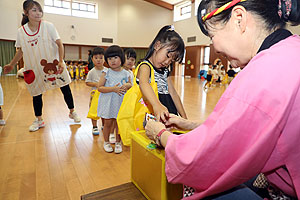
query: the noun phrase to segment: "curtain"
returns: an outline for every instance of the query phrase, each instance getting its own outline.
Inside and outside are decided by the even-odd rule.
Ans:
[[[148,50],[148,48],[144,48],[146,49],[135,49],[137,57],[136,60],[136,67],[138,64],[138,62],[143,60],[146,55],[146,54]]]
[[[16,42],[12,41],[0,41],[0,66],[2,66],[2,67],[9,63],[13,58],[16,52],[16,50],[14,44]],[[17,72],[16,66],[9,74],[16,74]]]

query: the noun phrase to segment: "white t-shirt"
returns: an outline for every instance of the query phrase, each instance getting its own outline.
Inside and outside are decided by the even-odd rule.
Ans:
[[[98,83],[100,79],[101,73],[102,75],[103,70],[105,70],[105,66],[102,70],[99,70],[94,67],[95,68],[93,68],[89,71],[86,79],[85,82],[89,82]],[[96,90],[97,89],[96,87],[92,87],[92,90]]]

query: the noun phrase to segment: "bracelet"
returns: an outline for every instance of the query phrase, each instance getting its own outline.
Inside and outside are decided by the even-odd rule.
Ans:
[[[160,130],[160,131],[156,136],[155,138],[156,144],[162,147],[161,141],[161,137],[162,133],[163,133],[167,130],[165,129],[164,129]]]

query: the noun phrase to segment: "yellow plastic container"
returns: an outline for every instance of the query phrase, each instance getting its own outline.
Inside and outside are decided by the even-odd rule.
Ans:
[[[183,190],[183,185],[179,184],[172,184],[168,183],[165,173],[165,153],[163,149],[151,149],[147,148],[151,141],[147,137],[144,130],[142,131],[137,131],[132,133],[131,152],[131,180],[135,185],[144,195],[147,199],[156,200],[177,200],[182,198]]]

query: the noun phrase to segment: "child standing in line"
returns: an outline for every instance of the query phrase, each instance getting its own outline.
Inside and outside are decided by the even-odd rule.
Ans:
[[[98,84],[100,79],[100,77],[104,68],[103,63],[104,65],[104,49],[100,47],[95,47],[97,48],[94,48],[91,54],[92,56],[92,61],[94,65],[94,66],[89,72],[85,81],[87,86],[92,87],[91,95],[90,100],[89,107],[91,104],[91,103],[93,96],[95,92],[98,88]],[[97,120],[91,119],[93,127],[92,132],[93,135],[99,135],[99,131],[97,123]],[[102,121],[102,126],[103,124],[103,119],[101,119]]]
[[[206,80],[207,80],[204,86],[204,89],[208,89],[211,85],[212,75],[212,66],[210,63],[208,70]]]
[[[136,53],[134,49],[132,48],[128,48],[127,50],[126,48],[124,55],[125,53],[125,62],[123,66],[124,69],[129,72],[130,76],[131,83],[133,86],[133,83],[134,75],[132,71],[134,64],[135,66],[136,58]],[[114,131],[116,129],[117,125],[117,124],[115,121],[113,124],[113,127],[109,136],[109,142],[113,144],[114,143],[116,142],[116,139]]]
[[[216,83],[218,79],[218,72],[217,67],[215,64],[213,67],[212,73],[212,77],[213,81],[212,82],[212,86],[215,87],[216,85]]]
[[[133,68],[135,64],[136,60],[136,53],[134,49],[133,48],[129,48],[125,50],[125,62],[123,68],[129,72],[130,74],[131,82],[133,85],[133,81],[134,75],[132,71]]]
[[[225,71],[225,67],[223,65],[221,68],[219,78],[220,76],[220,85],[222,85],[224,81],[226,73]]]
[[[103,147],[105,151],[109,153],[114,151],[109,141],[110,132],[114,123],[116,123],[116,120],[124,95],[128,89],[132,86],[129,72],[121,68],[125,61],[125,57],[123,51],[120,47],[116,45],[111,45],[105,52],[105,60],[108,64],[110,68],[103,71],[100,78],[99,83],[98,91],[101,92],[99,98],[98,110],[98,114],[104,121],[104,126],[103,130],[104,142]],[[115,153],[122,153],[122,147],[120,135],[118,133],[118,129],[116,126],[116,134]]]
[[[159,32],[151,44],[147,53],[145,57],[147,64],[143,63],[139,68],[137,75],[138,80],[141,91],[146,100],[152,105],[154,112],[155,116],[162,121],[166,121],[169,115],[169,113],[178,114],[183,118],[187,118],[185,111],[179,96],[176,91],[169,76],[170,72],[168,68],[172,62],[177,62],[181,63],[183,59],[185,47],[184,43],[182,39],[179,34],[175,32],[173,26],[164,26]],[[150,65],[153,67],[154,71],[155,81],[157,82],[158,94],[159,100],[156,96],[152,88],[149,83],[149,79],[151,70]]]

